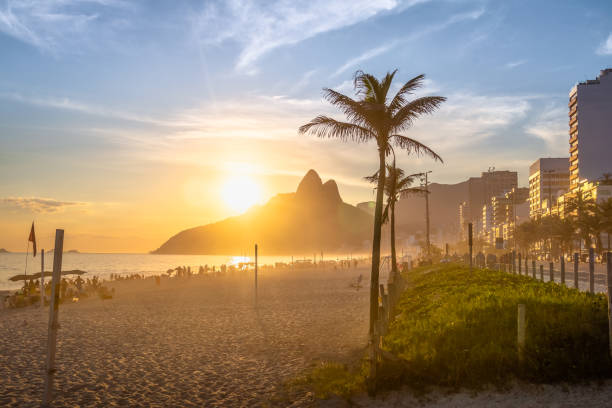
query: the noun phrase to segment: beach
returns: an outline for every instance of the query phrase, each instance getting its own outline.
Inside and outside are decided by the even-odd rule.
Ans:
[[[259,274],[257,307],[255,303],[253,277],[241,275],[213,277],[163,278],[158,287],[153,279],[113,282],[107,285],[115,288],[115,296],[112,300],[89,299],[60,306],[59,321],[55,406],[200,406],[217,407],[313,405],[313,396],[308,393],[286,395],[282,383],[299,375],[317,360],[350,360],[361,354],[367,343],[368,317],[368,267],[345,269],[300,269],[263,272]],[[29,307],[0,311],[0,406],[18,407],[39,406],[42,394],[44,360],[47,334],[48,308]],[[365,286],[358,290],[351,286],[362,273]]]

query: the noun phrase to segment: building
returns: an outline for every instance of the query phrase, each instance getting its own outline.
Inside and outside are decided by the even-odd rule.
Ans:
[[[551,214],[553,208],[556,204],[558,199],[569,190],[569,175],[568,158],[540,158],[533,163],[530,167],[529,176],[529,215],[532,219]]]
[[[490,169],[486,172],[482,172],[480,177],[472,177],[468,179],[468,200],[466,201],[469,214],[464,214],[464,218],[468,220],[467,222],[480,223],[481,221],[483,205],[490,203],[491,197],[501,195],[517,187],[518,183],[518,173],[511,171],[497,171]]]
[[[612,162],[610,153],[612,149],[612,67],[601,71],[597,79],[579,83],[569,93],[569,114],[570,156],[569,160],[570,184],[571,189],[576,188],[581,181],[586,180],[593,182],[600,179],[607,173],[612,173]]]

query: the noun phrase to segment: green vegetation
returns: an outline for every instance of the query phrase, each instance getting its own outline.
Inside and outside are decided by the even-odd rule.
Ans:
[[[405,384],[419,388],[435,385],[451,387],[479,387],[485,384],[502,384],[513,378],[534,382],[576,381],[609,377],[612,373],[612,366],[608,351],[607,299],[604,295],[583,293],[554,283],[543,283],[526,277],[488,270],[475,269],[471,274],[467,267],[452,264],[414,270],[408,273],[409,289],[402,295],[396,317],[385,340],[385,347],[403,361],[401,370],[395,363],[393,381],[385,380],[385,384]],[[519,363],[517,349],[517,306],[520,302],[525,304],[527,325],[524,363]]]
[[[384,348],[397,357],[398,361],[385,360],[378,368],[378,390],[408,386],[419,394],[434,385],[455,389],[463,387],[477,389],[487,385],[503,386],[516,379],[534,383],[575,382],[608,378],[612,376],[612,362],[608,353],[608,335],[607,302],[605,295],[584,293],[558,284],[541,282],[526,277],[484,269],[475,269],[471,273],[467,267],[455,264],[448,264],[417,268],[405,274],[409,284],[397,307],[397,314],[384,341]],[[357,393],[365,391],[368,365],[364,360],[351,366],[328,362],[319,364],[292,386],[308,386],[319,399],[335,395],[347,398]],[[517,348],[517,306],[521,303],[526,305],[526,341],[523,363],[519,362]]]

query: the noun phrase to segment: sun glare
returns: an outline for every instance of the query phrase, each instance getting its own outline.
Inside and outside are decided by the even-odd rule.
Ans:
[[[261,193],[259,185],[253,180],[248,177],[233,177],[225,182],[222,191],[223,198],[227,206],[236,212],[243,212],[247,210],[252,206],[260,201]]]

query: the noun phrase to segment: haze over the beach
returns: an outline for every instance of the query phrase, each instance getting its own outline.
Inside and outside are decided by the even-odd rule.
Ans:
[[[444,165],[412,156],[401,160],[406,173],[431,169],[433,182],[456,183],[490,168],[519,170],[519,184],[526,185],[528,165],[537,157],[567,155],[567,95],[574,83],[612,65],[612,3],[608,1],[457,1],[413,0],[357,1],[351,9],[336,1],[288,2],[175,2],[52,0],[17,1],[0,1],[0,248],[25,252],[29,222],[35,219],[40,247],[51,248],[55,227],[67,230],[65,248],[89,252],[147,252],[160,246],[167,238],[181,230],[242,213],[252,204],[262,204],[277,193],[292,192],[307,170],[314,167],[323,178],[336,180],[342,199],[351,204],[373,199],[372,187],[361,178],[376,171],[378,159],[373,148],[297,135],[297,128],[320,113],[342,116],[320,98],[323,86],[351,93],[353,73],[359,68],[378,75],[399,66],[397,85],[423,72],[428,82],[418,95],[434,93],[448,97],[434,117],[422,117],[407,134],[432,147],[444,158]]]

